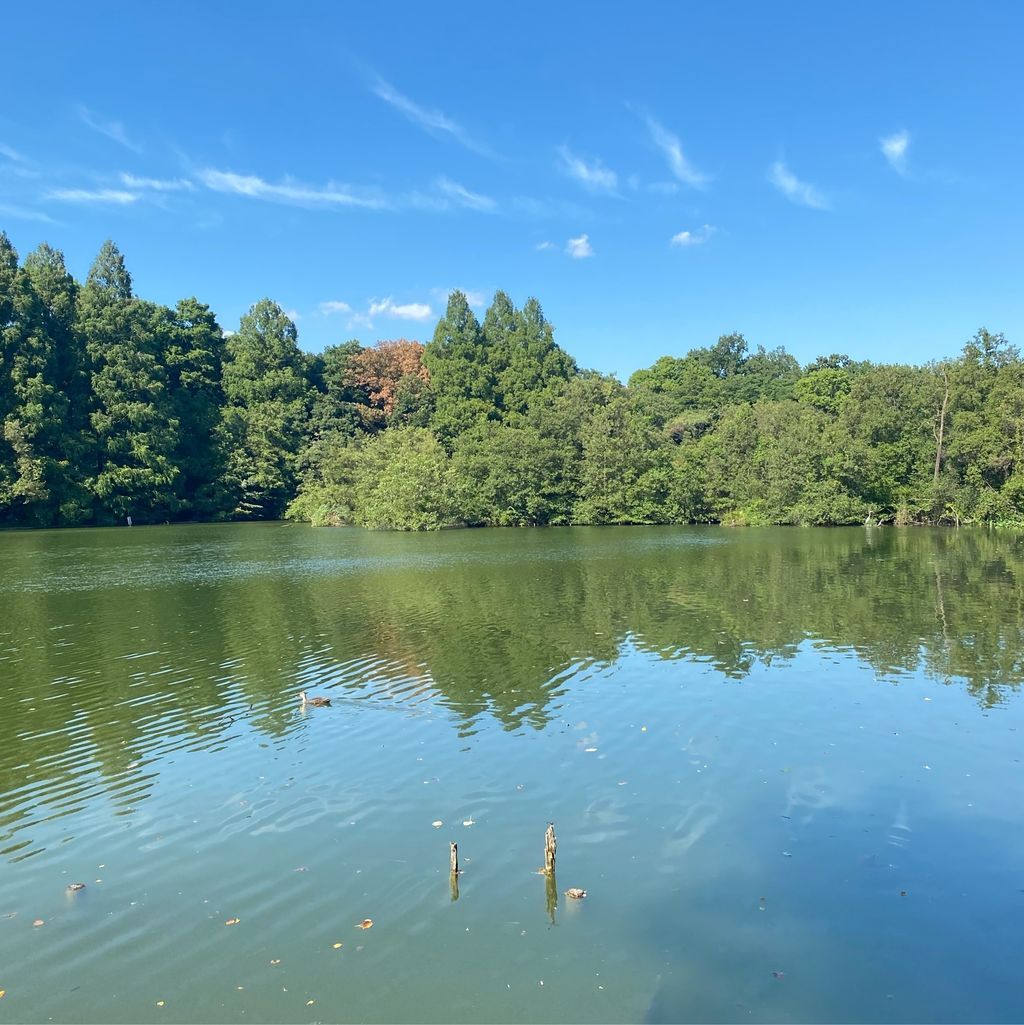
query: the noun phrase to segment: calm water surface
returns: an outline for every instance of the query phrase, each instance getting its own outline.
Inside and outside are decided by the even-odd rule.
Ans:
[[[468,531],[410,536],[268,524],[19,533],[0,535],[0,990],[0,1021],[241,1022],[1022,1021],[1019,953],[1024,936],[1024,593],[1024,541],[980,532],[659,528]],[[537,873],[548,820],[558,830],[557,908]],[[464,872],[454,901],[448,871],[449,841],[458,841]],[[332,697],[331,708],[300,710],[301,689]],[[581,903],[560,895],[574,885],[589,891]]]

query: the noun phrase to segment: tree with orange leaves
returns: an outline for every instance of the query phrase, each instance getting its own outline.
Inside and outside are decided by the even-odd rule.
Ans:
[[[390,418],[396,407],[403,379],[413,378],[424,384],[429,384],[430,375],[422,360],[424,345],[415,340],[398,339],[378,342],[375,346],[362,349],[350,359],[346,368],[346,384],[366,391],[371,408],[381,411],[384,419]]]

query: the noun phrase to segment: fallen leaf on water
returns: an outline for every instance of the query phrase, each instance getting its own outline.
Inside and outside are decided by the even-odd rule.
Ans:
[[[315,1000],[311,999],[306,1001],[306,1006],[312,1006],[315,1004]]]
[[[434,828],[440,828],[444,825],[442,820],[436,820],[431,823]]]
[[[364,929],[368,929],[372,927],[373,923],[372,919],[367,918],[361,922],[356,925],[357,928]]]
[[[69,884],[66,888],[68,892],[76,892],[85,889],[86,885],[84,882],[74,882]]]
[[[45,923],[43,919],[37,919],[33,921],[33,927],[37,928],[43,926]]]
[[[273,959],[270,961],[270,965],[273,966],[279,965],[282,961],[279,959]]]
[[[343,946],[343,942],[337,942],[333,944],[333,949],[339,949]]]
[[[587,895],[587,891],[581,888],[573,887],[564,891],[566,896],[572,899],[577,900],[584,899]]]
[[[6,992],[6,990],[4,989],[0,989],[0,999],[1,999],[5,996]]]
[[[232,918],[225,921],[225,926],[232,926],[236,925],[240,923],[240,919],[236,917],[237,918]]]
[[[463,821],[463,825],[468,827],[475,825],[475,820],[471,817],[468,819]]]
[[[785,976],[784,972],[776,970],[771,973],[773,977],[780,980],[784,978]]]
[[[901,890],[900,892],[900,896],[903,897],[907,896],[907,891],[905,890]]]
[[[165,1001],[161,1000],[160,1000],[156,1002],[156,1006],[161,1007],[165,1006]]]

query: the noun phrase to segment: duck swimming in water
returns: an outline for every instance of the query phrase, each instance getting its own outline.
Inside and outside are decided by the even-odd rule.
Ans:
[[[299,696],[301,705],[304,707],[307,705],[317,707],[331,706],[331,699],[319,696],[307,697],[306,692],[302,691]]]

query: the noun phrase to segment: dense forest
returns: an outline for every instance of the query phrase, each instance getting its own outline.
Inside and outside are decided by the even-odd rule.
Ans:
[[[121,253],[105,242],[83,285],[68,274],[62,254],[44,243],[20,261],[6,234],[0,235],[0,525],[33,527],[183,520],[281,518],[392,529],[433,529],[453,525],[646,524],[704,522],[729,524],[970,523],[1024,526],[1024,361],[1003,336],[981,329],[956,358],[921,366],[878,364],[829,354],[802,368],[783,348],[752,350],[738,333],[635,372],[625,386],[613,377],[581,369],[559,345],[535,298],[519,309],[499,291],[480,323],[462,293],[454,291],[430,341],[344,342],[315,355],[300,350],[295,325],[275,302],[262,299],[243,317],[236,333],[223,331],[209,307],[191,297],[170,308],[136,297]]]

